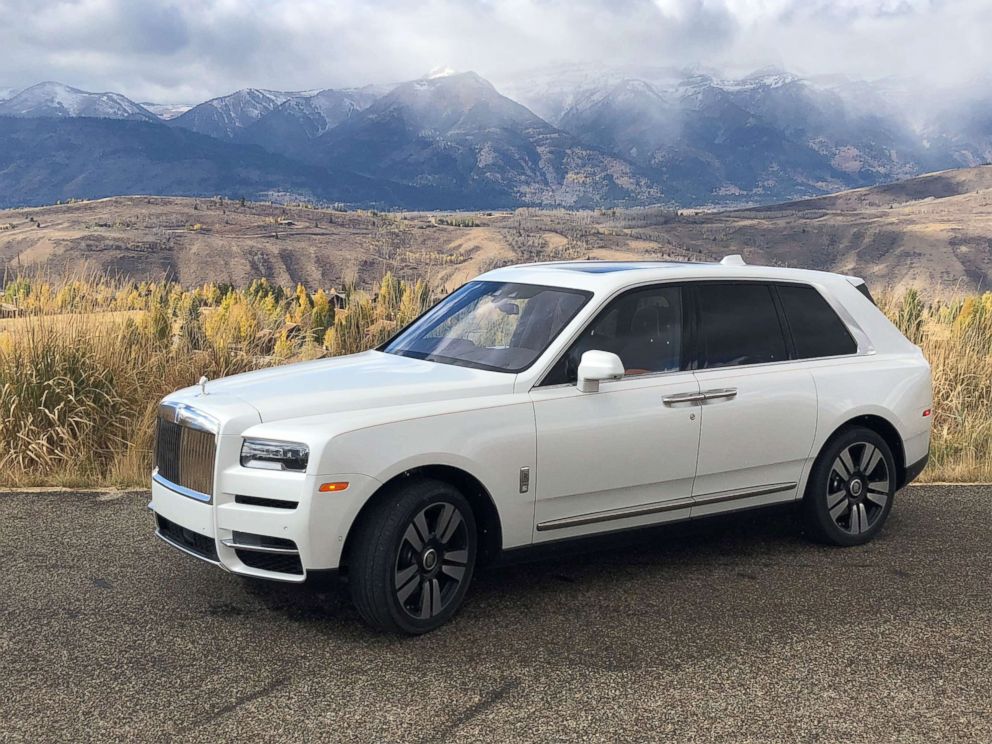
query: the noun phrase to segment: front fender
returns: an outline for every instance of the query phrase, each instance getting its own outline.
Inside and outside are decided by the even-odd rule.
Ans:
[[[454,467],[466,472],[482,483],[492,498],[500,519],[504,547],[514,547],[531,543],[535,492],[533,480],[526,493],[520,493],[520,468],[529,468],[533,473],[536,465],[536,438],[533,405],[528,401],[506,405],[453,412],[379,424],[337,434],[329,443],[320,466],[322,472],[362,472],[382,484],[407,471],[433,465]]]

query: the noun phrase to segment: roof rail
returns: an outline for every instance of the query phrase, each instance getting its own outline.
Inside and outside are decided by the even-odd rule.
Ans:
[[[743,266],[746,265],[745,262],[740,254],[732,254],[724,257],[720,262],[721,265]]]

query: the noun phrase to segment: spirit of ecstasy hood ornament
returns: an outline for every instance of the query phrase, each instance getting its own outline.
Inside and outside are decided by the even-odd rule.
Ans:
[[[207,395],[206,386],[208,380],[207,376],[201,376],[198,382],[200,389],[200,395]]]

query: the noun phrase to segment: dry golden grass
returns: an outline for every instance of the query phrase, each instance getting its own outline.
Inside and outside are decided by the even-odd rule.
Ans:
[[[132,486],[146,483],[150,465],[151,435],[157,401],[168,392],[194,383],[202,374],[216,378],[265,366],[333,354],[352,353],[381,343],[390,333],[421,313],[432,300],[424,282],[409,286],[387,274],[375,296],[349,289],[348,309],[335,310],[323,290],[286,292],[260,280],[242,291],[210,285],[189,291],[174,285],[127,285],[96,278],[72,281],[25,279],[9,283],[0,298],[29,310],[26,316],[3,320],[6,330],[0,333],[0,433],[0,486]]]
[[[728,254],[742,254],[748,263],[827,270],[863,277],[873,290],[916,288],[932,297],[946,296],[949,287],[978,292],[992,286],[992,165],[928,175],[891,184],[758,209],[717,212],[650,208],[585,211],[520,209],[509,212],[448,213],[382,213],[364,210],[345,212],[308,206],[233,202],[223,199],[131,196],[0,212],[0,250],[0,273],[49,266],[72,273],[92,266],[104,273],[152,280],[173,279],[187,286],[221,280],[242,287],[261,275],[278,285],[337,286],[352,278],[380,277],[387,271],[410,282],[430,272],[450,289],[488,265],[586,257],[644,259],[717,260]]]
[[[0,486],[145,486],[148,480],[152,428],[157,401],[171,390],[193,384],[203,373],[212,378],[291,361],[355,352],[377,345],[430,304],[433,298],[425,282],[404,283],[387,274],[373,294],[347,288],[347,308],[334,309],[327,293],[299,288],[288,292],[259,280],[241,290],[211,284],[188,290],[173,284],[127,284],[93,276],[76,280],[27,278],[7,282],[0,300],[26,309],[26,316],[0,320],[0,439]],[[882,299],[881,306],[903,332],[923,349],[933,368],[935,413],[931,464],[922,479],[934,481],[992,481],[992,293],[927,304],[913,291]]]
[[[137,321],[142,311],[136,310],[123,310],[121,311],[101,311],[90,314],[87,320],[100,324],[122,324],[129,319]],[[34,317],[10,317],[8,318],[0,318],[0,338],[8,334],[24,333],[36,322]],[[70,322],[79,322],[81,313],[64,313],[59,315],[46,316],[49,322],[58,323],[60,319]]]
[[[968,296],[949,301],[923,302],[916,291],[908,291],[899,298],[883,297],[879,304],[905,335],[921,347],[932,368],[934,401],[934,414],[930,464],[921,479],[931,481],[992,482],[992,293]]]

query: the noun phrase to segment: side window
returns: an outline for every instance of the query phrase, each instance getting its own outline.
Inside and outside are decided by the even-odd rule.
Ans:
[[[699,335],[698,342],[698,368],[708,368],[776,362],[788,359],[786,341],[770,286],[762,283],[707,283],[696,285],[695,291],[697,299]]]
[[[680,287],[673,285],[663,285],[630,291],[612,301],[583,331],[579,337],[545,377],[543,385],[574,383],[577,379],[578,366],[583,352],[591,350],[609,351],[618,355],[625,367],[627,376],[679,370],[682,345],[682,292]]]
[[[791,333],[795,348],[796,358],[802,359],[852,354],[857,352],[857,345],[844,324],[820,293],[810,285],[782,284],[777,287],[779,295]]]

